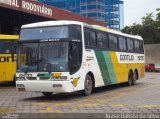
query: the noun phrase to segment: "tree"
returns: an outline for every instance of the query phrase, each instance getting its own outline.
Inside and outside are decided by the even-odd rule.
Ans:
[[[156,10],[158,12],[156,17],[156,21],[160,23],[160,8]],[[159,23],[159,25],[160,25],[160,24]]]
[[[144,43],[148,44],[150,43],[154,44],[152,43],[160,43],[160,7],[158,10],[157,8],[157,13],[158,11],[156,18],[156,20],[153,19],[153,15],[152,13],[148,13],[143,17],[142,18],[142,24],[138,24],[134,23],[134,24],[130,26],[126,26],[123,30],[122,28],[122,32],[129,34],[135,35],[139,35],[143,37],[144,41]]]
[[[153,13],[146,13],[146,16],[142,17],[142,25],[145,26],[153,26],[153,25],[155,21],[153,19],[154,15],[153,17]]]
[[[158,12],[156,18],[157,23],[158,31],[160,31],[160,8],[156,10]]]

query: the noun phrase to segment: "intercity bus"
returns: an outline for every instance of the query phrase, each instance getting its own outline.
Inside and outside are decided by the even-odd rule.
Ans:
[[[19,36],[17,35],[8,35],[0,34],[0,82],[11,82],[15,81],[16,65],[16,50],[17,42],[19,38]]]
[[[16,76],[16,86],[18,91],[27,91],[42,92],[45,96],[49,96],[57,93],[65,93],[78,91],[85,95],[90,95],[94,88],[114,84],[126,82],[129,85],[134,85],[136,81],[144,77],[144,70],[145,72],[144,63],[145,59],[143,45],[143,39],[139,36],[134,36],[125,34],[118,31],[109,29],[105,27],[94,25],[90,25],[85,23],[74,21],[50,21],[46,22],[42,22],[25,25],[22,26],[21,31],[19,44],[18,57],[18,66]]]

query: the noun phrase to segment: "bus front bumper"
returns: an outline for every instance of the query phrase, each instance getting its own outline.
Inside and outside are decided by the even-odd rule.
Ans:
[[[49,92],[58,93],[62,93],[73,92],[73,86],[71,82],[67,81],[16,81],[16,86],[18,91],[24,91],[39,92]]]

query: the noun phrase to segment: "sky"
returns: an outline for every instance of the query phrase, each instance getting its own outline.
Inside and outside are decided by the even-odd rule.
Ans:
[[[155,17],[157,12],[156,11],[157,8],[160,8],[160,0],[123,0],[124,2],[124,26],[128,25],[127,26],[134,24],[132,23],[141,23],[142,20],[140,19],[147,14],[145,13],[151,13],[151,11],[154,15]]]

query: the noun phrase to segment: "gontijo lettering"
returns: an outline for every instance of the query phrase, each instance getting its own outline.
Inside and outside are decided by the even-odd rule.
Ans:
[[[0,56],[0,63],[3,62],[11,62],[9,61],[13,62],[16,62],[16,57],[8,56]]]
[[[134,59],[134,55],[120,55],[120,60],[131,61],[135,60]]]

